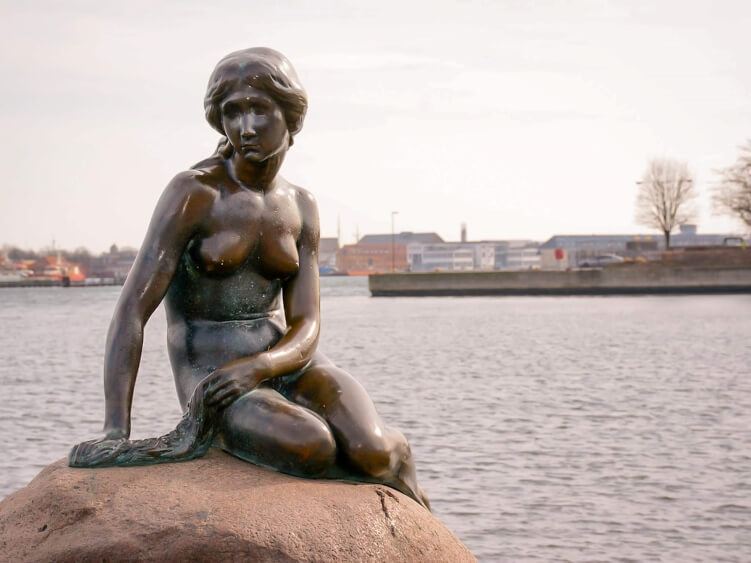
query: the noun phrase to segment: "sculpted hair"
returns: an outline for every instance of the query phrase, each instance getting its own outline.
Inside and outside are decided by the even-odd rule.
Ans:
[[[258,47],[238,51],[231,53],[220,60],[210,77],[204,101],[205,112],[207,120],[212,127],[224,136],[220,106],[225,96],[239,85],[248,85],[263,91],[273,98],[282,110],[290,136],[289,144],[293,144],[293,137],[301,130],[308,105],[307,95],[293,67],[286,57],[273,49]],[[231,151],[231,145],[220,152]],[[220,146],[228,144],[225,140],[221,140]]]

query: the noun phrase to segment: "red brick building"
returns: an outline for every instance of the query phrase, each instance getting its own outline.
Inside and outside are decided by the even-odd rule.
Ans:
[[[391,234],[364,235],[356,244],[344,245],[337,254],[336,263],[338,271],[353,273],[377,273],[390,272],[392,268],[396,271],[405,271],[407,267],[407,245],[414,242],[427,243],[443,242],[442,238],[436,233],[422,233],[403,232],[393,235],[393,247]]]

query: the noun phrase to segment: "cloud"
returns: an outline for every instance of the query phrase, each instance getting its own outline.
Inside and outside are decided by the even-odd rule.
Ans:
[[[456,66],[455,63],[438,58],[395,52],[386,52],[382,53],[322,53],[296,57],[295,67],[316,70],[346,71],[395,70],[409,68],[424,68],[428,66]]]

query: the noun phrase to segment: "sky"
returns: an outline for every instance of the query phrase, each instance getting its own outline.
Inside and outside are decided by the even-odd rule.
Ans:
[[[709,193],[718,176],[712,171],[735,162],[738,146],[751,136],[751,6],[747,1],[443,1],[196,1],[182,0],[110,2],[66,0],[0,3],[0,170],[0,244],[104,251],[112,244],[139,247],[158,196],[174,175],[211,154],[219,137],[203,117],[203,98],[210,71],[226,53],[251,46],[268,46],[283,52],[292,61],[309,95],[309,114],[281,169],[284,178],[313,192],[318,199],[323,237],[341,235],[341,243],[354,243],[356,234],[390,233],[392,217],[396,231],[436,231],[446,240],[458,240],[464,222],[470,240],[523,238],[543,241],[556,234],[651,232],[634,221],[637,184],[650,158],[672,158],[687,162],[696,179],[700,233],[740,232],[740,224],[712,212]]]

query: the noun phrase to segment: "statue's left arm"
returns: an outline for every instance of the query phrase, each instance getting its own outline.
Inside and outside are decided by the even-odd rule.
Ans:
[[[303,226],[297,241],[299,264],[298,272],[285,281],[282,290],[285,314],[288,330],[275,346],[264,352],[226,364],[209,376],[206,396],[207,404],[225,406],[266,379],[300,370],[310,361],[316,349],[320,330],[320,305],[318,259],[320,231],[317,205],[313,196],[305,190],[300,190],[296,193]]]

